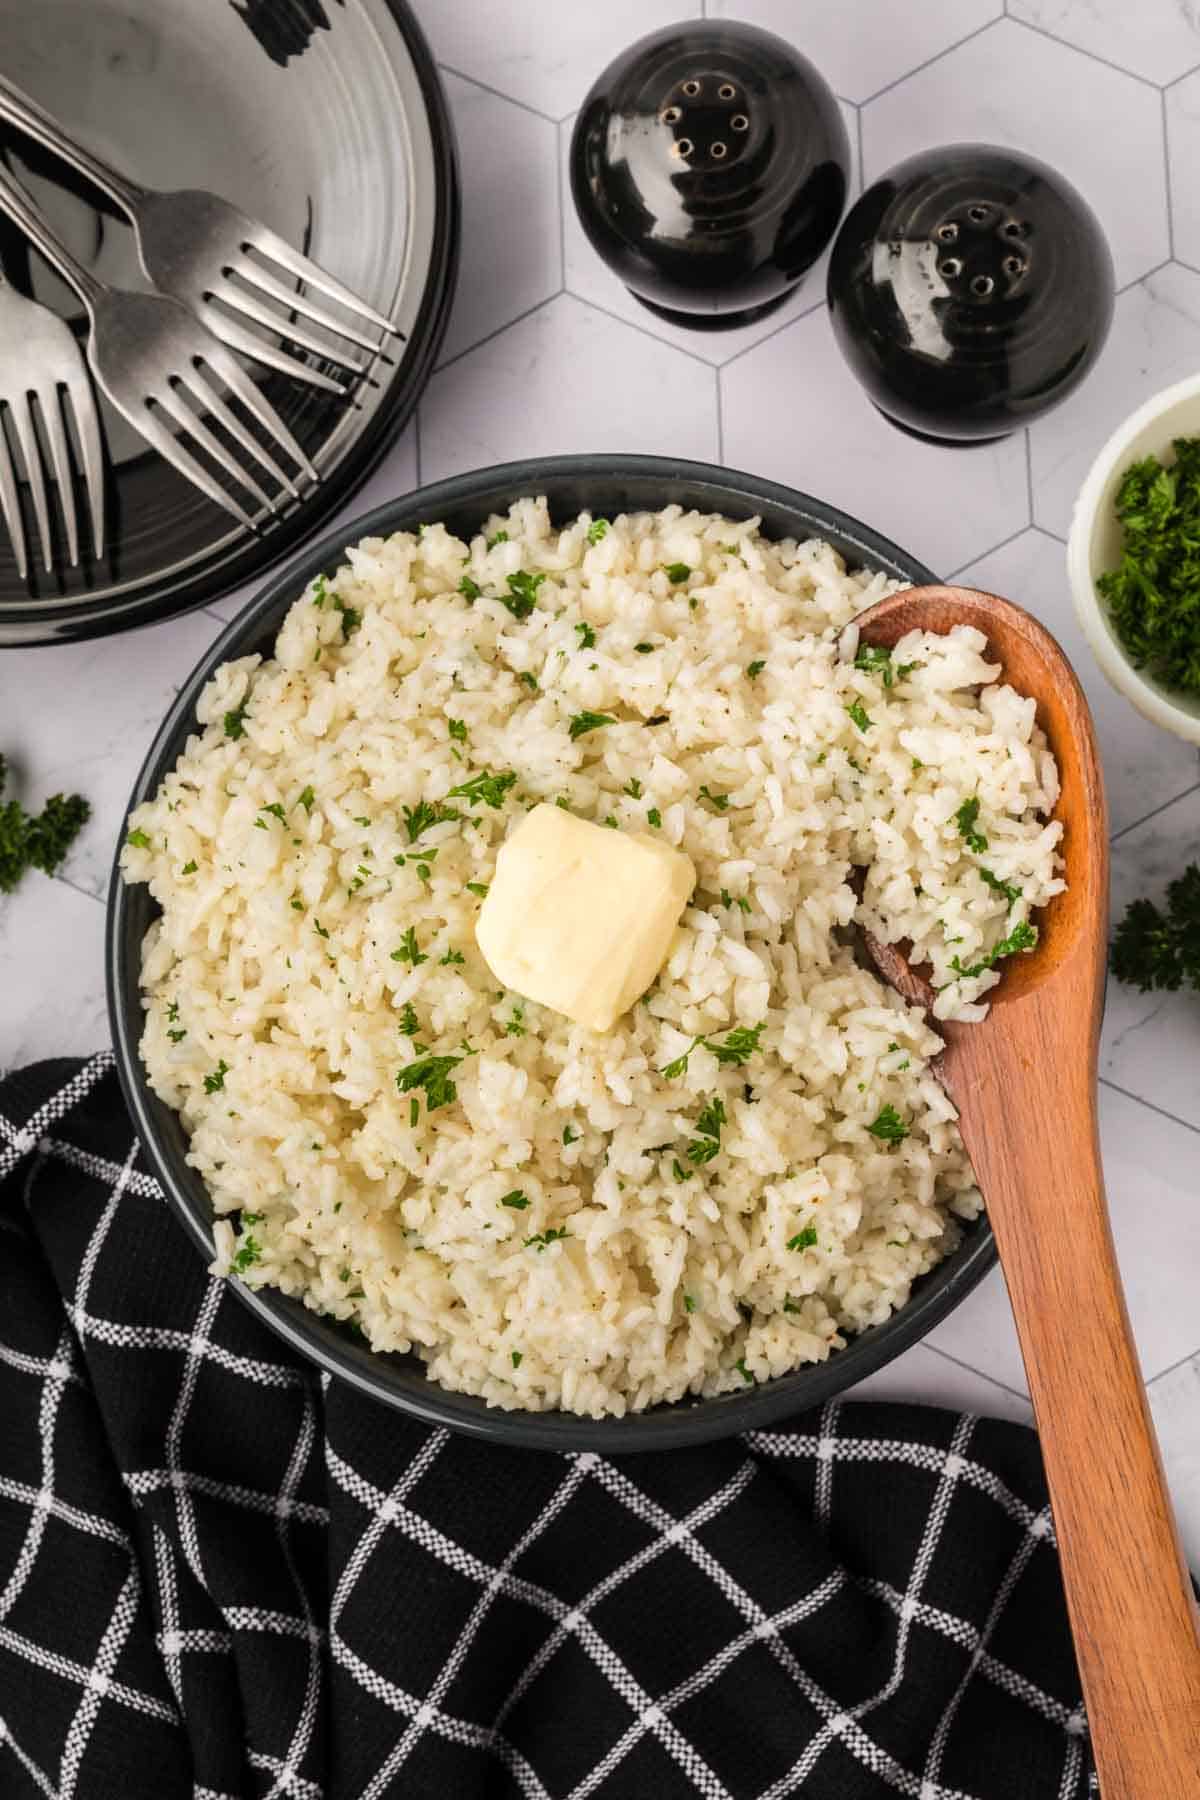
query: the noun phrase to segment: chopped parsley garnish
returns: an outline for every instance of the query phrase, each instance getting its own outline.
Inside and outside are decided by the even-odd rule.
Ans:
[[[685,1311],[690,1314],[696,1311],[697,1305],[696,1299],[693,1295],[684,1293],[683,1298],[683,1302]]]
[[[402,1034],[411,1038],[416,1037],[420,1031],[419,1022],[414,1008],[411,1002],[407,1002],[402,1012],[398,1028]]]
[[[584,711],[571,717],[569,725],[569,737],[573,741],[588,733],[617,722],[612,715]]]
[[[148,835],[140,829],[134,829],[127,834],[126,843],[132,847],[147,849],[151,848],[151,841]]]
[[[506,529],[502,529],[486,539],[486,547],[489,551],[498,545],[509,541],[509,535]]]
[[[419,1122],[420,1112],[419,1102],[415,1094],[410,1098],[410,1110],[409,1114],[410,1128],[415,1128]]]
[[[605,518],[601,517],[594,520],[589,527],[586,535],[589,544],[594,545],[601,541],[610,529],[609,521]]]
[[[608,814],[602,822],[605,828],[619,829],[618,822],[614,815]]]
[[[1027,921],[1020,921],[1006,937],[1002,938],[984,958],[970,967],[964,967],[956,954],[950,965],[961,978],[971,979],[994,967],[997,962],[1014,954],[1032,951],[1038,942],[1038,929]]]
[[[171,1029],[167,1031],[167,1036],[172,1043],[179,1043],[186,1035],[186,1031],[183,1027],[176,1029]]]
[[[239,1246],[230,1263],[231,1270],[240,1275],[261,1259],[262,1251],[260,1244],[252,1234],[243,1236],[239,1241]]]
[[[222,1058],[216,1069],[203,1077],[204,1090],[208,1094],[224,1091],[225,1077],[229,1071],[229,1067]]]
[[[190,861],[184,865],[180,871],[181,875],[185,876],[196,873],[199,865],[193,860]]]
[[[172,1023],[176,1022],[179,1016],[179,1003],[173,1000],[167,1004],[166,1015],[168,1022]]]
[[[476,882],[467,882],[465,886],[467,890],[481,899],[486,897],[489,890],[489,884]]]
[[[447,722],[448,733],[451,739],[460,742],[466,742],[468,737],[468,729],[464,721],[448,717]]]
[[[464,574],[460,578],[457,591],[471,603],[481,597],[483,589],[468,575]]]
[[[455,949],[451,949],[439,959],[439,966],[464,965],[465,959],[461,952]]]
[[[750,1385],[755,1384],[755,1378],[749,1370],[744,1359],[740,1357],[734,1365],[735,1368],[741,1376],[744,1382]]]
[[[710,803],[717,812],[723,813],[729,808],[729,795],[725,793],[712,793],[707,785],[702,785],[699,790],[699,795]]]
[[[594,647],[596,640],[596,635],[591,625],[584,621],[575,624],[574,629],[580,638],[580,649],[588,649]]]
[[[244,721],[247,713],[248,699],[242,702],[237,708],[227,711],[223,717],[224,732],[227,738],[236,740],[244,737]]]
[[[622,791],[634,800],[638,799],[642,796],[643,790],[642,783],[636,778],[631,778]]]
[[[872,721],[860,701],[856,700],[845,707],[847,713],[860,732],[865,733],[872,725]]]
[[[482,802],[493,809],[500,809],[507,792],[516,785],[517,777],[513,771],[507,771],[496,774],[486,771],[449,791],[448,798],[463,797],[472,805]]]
[[[653,828],[660,828],[662,823],[662,815],[658,808],[652,807],[647,810],[647,821]]]
[[[680,1163],[677,1158],[672,1161],[672,1171],[674,1178],[677,1183],[682,1183],[692,1178],[690,1174]]]
[[[871,1135],[884,1142],[894,1144],[900,1142],[909,1135],[909,1127],[889,1102],[883,1107],[874,1121],[866,1128]]]
[[[427,1109],[431,1112],[455,1100],[457,1096],[457,1087],[449,1075],[465,1058],[461,1056],[447,1055],[429,1055],[414,1061],[398,1072],[396,1079],[400,1093],[408,1093],[419,1088],[425,1091]]]
[[[519,620],[527,619],[535,608],[537,592],[546,577],[544,572],[533,573],[521,570],[509,576],[507,581],[508,595],[497,596],[503,605]]]
[[[1147,667],[1166,687],[1185,692],[1200,693],[1200,437],[1174,439],[1174,463],[1165,467],[1154,455],[1137,461],[1125,471],[1116,495],[1115,513],[1123,529],[1123,549],[1118,567],[1098,577],[1097,586],[1107,603],[1114,630],[1136,667]]]
[[[675,562],[664,566],[664,570],[669,580],[674,584],[679,584],[685,581],[690,577],[692,570],[690,566],[682,562]]]
[[[528,1198],[522,1190],[514,1190],[500,1198],[499,1205],[518,1211],[524,1210],[531,1204]]]
[[[435,825],[460,819],[461,815],[458,810],[422,800],[413,808],[401,807],[410,844],[416,842],[424,833]]]
[[[328,941],[330,934],[321,924],[320,921],[314,918],[314,928],[319,936]]]
[[[1156,990],[1175,991],[1188,986],[1200,990],[1200,866],[1193,862],[1167,888],[1163,908],[1144,897],[1130,903],[1116,931],[1112,949],[1112,970],[1118,980],[1145,991]]]
[[[304,901],[297,896],[292,898],[289,904],[293,910],[304,911]]]
[[[520,671],[518,674],[518,680],[532,691],[538,691],[538,683],[536,678],[530,671]]]
[[[854,662],[854,667],[862,671],[881,677],[885,688],[891,688],[895,679],[890,648],[866,644],[860,644]]]
[[[282,822],[286,822],[286,816],[285,811],[281,803],[277,802],[266,805],[258,810],[262,813],[266,813],[277,818]]]
[[[727,1122],[724,1105],[720,1098],[715,1098],[701,1112],[696,1123],[697,1137],[687,1145],[687,1155],[693,1164],[702,1164],[712,1160],[719,1152],[722,1126]]]
[[[552,1243],[564,1240],[570,1236],[568,1230],[564,1227],[548,1230],[542,1233],[535,1234],[525,1239],[523,1247],[527,1248],[536,1246],[539,1254]]]
[[[391,960],[407,963],[414,969],[429,959],[419,950],[414,927],[410,926],[404,934],[399,948],[390,953]]]
[[[677,1078],[687,1071],[691,1054],[698,1048],[703,1047],[713,1054],[721,1066],[743,1066],[759,1048],[759,1040],[765,1027],[765,1021],[753,1028],[734,1028],[723,1042],[701,1036],[694,1039],[687,1052],[664,1067],[660,1072],[667,1079]]]
[[[519,1368],[523,1359],[523,1353],[514,1349],[511,1353],[511,1364],[514,1369]]]
[[[526,1035],[526,1028],[524,1024],[524,1008],[522,1004],[517,1004],[505,1026],[505,1035],[519,1037]]]
[[[988,838],[974,829],[980,810],[980,802],[978,797],[971,797],[961,804],[955,815],[955,821],[959,832],[973,853],[980,854],[988,848]]]
[[[307,785],[303,790],[298,798],[296,804],[304,807],[310,814],[313,807],[315,797],[314,790],[311,785]]]
[[[570,1125],[564,1127],[562,1135],[562,1142],[564,1146],[568,1146],[574,1142],[578,1141],[579,1135]]]
[[[652,653],[654,649],[654,644],[642,641],[635,644],[634,649],[637,654],[647,654]]]
[[[810,1224],[788,1240],[787,1247],[788,1251],[799,1251],[815,1247],[818,1241],[818,1233],[816,1227]]]
[[[978,866],[978,873],[988,888],[1004,896],[1011,908],[1021,896],[1022,891],[1020,887],[1007,883],[1000,879],[990,870],[982,866]]]
[[[756,679],[765,667],[767,662],[763,659],[753,661],[747,665],[746,672],[747,676],[752,680]]]

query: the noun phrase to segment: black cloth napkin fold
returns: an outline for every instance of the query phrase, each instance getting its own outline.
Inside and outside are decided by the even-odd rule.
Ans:
[[[772,1431],[666,1455],[611,1458],[490,1448],[404,1419],[298,1362],[204,1267],[145,1171],[108,1057],[43,1064],[0,1082],[0,1794],[7,1800],[382,1800],[720,1799],[1080,1800],[1095,1788],[1037,1441],[1028,1429],[917,1406],[836,1403]]]

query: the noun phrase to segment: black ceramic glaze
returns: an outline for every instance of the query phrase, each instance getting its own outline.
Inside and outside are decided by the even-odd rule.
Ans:
[[[1091,208],[1065,179],[1028,155],[982,145],[956,145],[921,153],[899,164],[871,186],[850,211],[837,237],[828,272],[828,300],[834,331],[844,356],[875,404],[895,423],[918,436],[956,443],[997,438],[1032,421],[1064,398],[1087,375],[1105,340],[1113,314],[1114,276],[1108,245]]]
[[[257,367],[256,380],[322,475],[258,534],[238,524],[150,448],[106,401],[100,400],[109,508],[105,559],[45,574],[34,557],[29,585],[20,578],[6,531],[0,530],[0,646],[80,638],[154,621],[241,588],[323,528],[372,472],[410,415],[434,361],[448,314],[457,253],[458,205],[451,126],[433,61],[405,0],[59,0],[0,0],[0,68],[111,161],[138,179],[165,188],[204,187],[222,194],[338,275],[407,334],[377,355],[349,405],[339,396]],[[0,151],[84,266],[113,286],[145,287],[132,232],[123,214],[63,162],[5,126]],[[0,221],[0,264],[13,284],[67,319],[81,339],[87,322],[77,297],[7,223]],[[36,542],[26,493],[26,534]]]
[[[779,37],[748,24],[717,22],[682,23],[649,34],[621,54],[595,82],[576,121],[571,148],[571,186],[577,211],[594,248],[639,300],[679,324],[710,328],[744,323],[778,305],[829,244],[846,200],[849,163],[848,140],[836,98],[813,65]]]
[[[564,523],[586,507],[598,515],[655,510],[670,504],[745,519],[756,515],[770,538],[820,536],[833,545],[851,568],[866,565],[908,583],[933,582],[931,571],[876,532],[828,505],[764,479],[692,462],[645,456],[594,455],[540,458],[451,477],[340,525],[271,579],[213,644],[181,689],[148,751],[129,803],[130,810],[152,795],[185,747],[201,690],[221,663],[255,651],[270,654],[278,628],[297,595],[316,574],[336,571],[348,543],[439,520],[464,539],[523,494],[544,494],[553,519]],[[915,1282],[909,1303],[879,1326],[859,1334],[825,1363],[810,1365],[738,1393],[650,1409],[624,1418],[589,1419],[566,1413],[506,1412],[430,1381],[416,1357],[374,1353],[352,1331],[272,1288],[253,1291],[235,1280],[231,1291],[296,1351],[362,1391],[407,1413],[487,1440],[552,1449],[618,1452],[674,1448],[755,1429],[821,1403],[874,1372],[934,1328],[992,1268],[997,1257],[990,1227],[983,1216],[963,1228],[963,1241],[941,1264]],[[207,1262],[213,1258],[212,1205],[200,1176],[186,1161],[187,1143],[180,1118],[150,1090],[138,1052],[143,1017],[139,979],[142,939],[159,910],[145,885],[126,887],[115,861],[109,888],[106,954],[110,1027],[123,1092],[149,1161],[169,1204]]]

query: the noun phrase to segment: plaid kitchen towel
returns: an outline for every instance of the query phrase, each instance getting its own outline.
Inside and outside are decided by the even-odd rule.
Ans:
[[[298,1362],[203,1266],[144,1169],[107,1053],[85,1063],[46,1063],[0,1083],[0,1795],[6,1800],[276,1800],[472,1800],[511,1795],[548,1800],[776,1800],[798,1793],[815,1800],[1082,1800],[1095,1786],[1036,1439],[1027,1429],[921,1407],[835,1404],[769,1432],[669,1454],[618,1458],[498,1450],[405,1420]]]

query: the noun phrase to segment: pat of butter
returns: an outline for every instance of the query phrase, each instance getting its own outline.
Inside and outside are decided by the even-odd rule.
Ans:
[[[476,925],[476,940],[489,967],[500,984],[593,1030],[608,1031],[650,985],[666,959],[675,928],[696,884],[696,871],[689,857],[649,836],[629,834],[585,821],[557,806],[542,803],[529,812],[500,849],[493,877]]]

